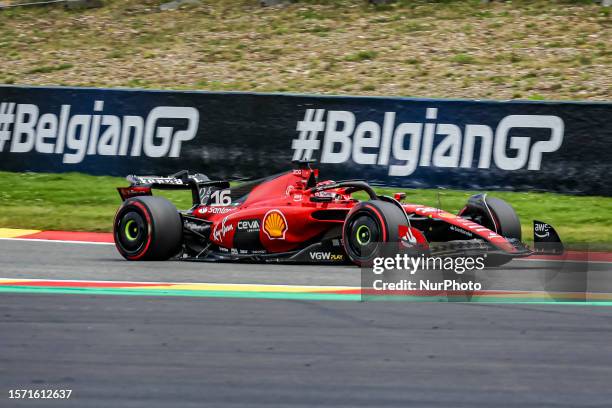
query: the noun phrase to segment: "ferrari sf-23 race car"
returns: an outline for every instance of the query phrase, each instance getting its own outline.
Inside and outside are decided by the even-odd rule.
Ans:
[[[119,253],[128,260],[166,260],[171,258],[185,260],[320,263],[354,263],[360,265],[371,263],[385,247],[427,256],[484,256],[488,266],[501,265],[515,258],[528,256],[534,253],[562,254],[563,246],[554,228],[544,222],[534,221],[534,251],[521,242],[521,226],[515,210],[504,201],[481,194],[472,196],[457,215],[429,206],[403,203],[406,193],[395,193],[393,197],[377,195],[373,188],[362,180],[318,181],[318,171],[305,162],[298,162],[296,169],[280,174],[231,186],[229,181],[212,180],[201,174],[190,175],[186,170],[168,177],[148,176],[127,176],[131,186],[118,188],[123,203],[117,211],[114,221],[114,240]],[[151,195],[155,189],[190,189],[194,206],[181,212],[166,198]]]

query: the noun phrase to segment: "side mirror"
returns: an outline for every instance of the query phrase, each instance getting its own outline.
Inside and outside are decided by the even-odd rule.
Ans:
[[[405,192],[397,192],[395,193],[394,194],[394,199],[400,202],[407,197]]]

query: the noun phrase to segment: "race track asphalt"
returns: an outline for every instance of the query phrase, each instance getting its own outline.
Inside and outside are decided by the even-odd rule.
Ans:
[[[328,406],[529,407],[609,407],[612,400],[612,308],[562,305],[502,305],[498,304],[320,301],[137,296],[112,296],[0,293],[0,406],[150,407],[257,406],[300,407]],[[131,263],[122,261],[112,246],[0,241],[0,277],[7,278],[297,284],[312,285],[360,285],[360,270],[352,267],[331,267],[181,263]],[[13,389],[73,389],[69,401],[9,401],[8,390]],[[524,276],[542,274],[546,267],[538,264]],[[526,269],[519,264],[511,264],[506,270]]]

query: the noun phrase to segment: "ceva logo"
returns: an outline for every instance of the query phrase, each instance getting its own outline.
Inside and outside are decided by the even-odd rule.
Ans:
[[[297,123],[298,138],[292,141],[293,160],[311,159],[314,152],[321,150],[320,163],[344,163],[351,160],[357,164],[387,166],[389,176],[409,176],[419,167],[473,168],[476,141],[481,142],[477,161],[478,168],[490,168],[493,162],[497,168],[504,170],[517,170],[525,167],[529,170],[540,170],[544,153],[555,152],[561,147],[564,135],[564,122],[560,117],[549,115],[510,115],[503,118],[494,129],[484,124],[467,124],[462,128],[452,123],[437,123],[438,108],[426,108],[426,123],[395,123],[396,112],[385,112],[382,126],[373,121],[356,122],[355,114],[349,111],[328,111],[326,119],[324,109],[307,109],[303,120]],[[510,130],[519,128],[546,129],[550,134],[549,139],[532,142],[532,137],[511,135]],[[442,140],[434,146],[435,136]],[[324,139],[318,140],[321,133]]]

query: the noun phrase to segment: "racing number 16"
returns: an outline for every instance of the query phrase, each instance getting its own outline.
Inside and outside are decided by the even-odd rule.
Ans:
[[[222,206],[226,206],[231,204],[230,190],[217,190],[212,193],[211,198],[211,205]]]

